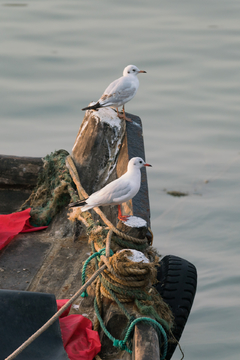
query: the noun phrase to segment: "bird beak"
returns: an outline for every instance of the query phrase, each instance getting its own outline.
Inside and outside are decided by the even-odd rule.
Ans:
[[[146,73],[146,71],[142,70],[141,70],[137,73]]]
[[[145,163],[144,166],[147,167],[145,166],[151,167],[153,166],[147,163]]]

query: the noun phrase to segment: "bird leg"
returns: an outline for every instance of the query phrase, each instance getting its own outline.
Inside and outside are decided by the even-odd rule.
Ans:
[[[116,108],[117,110],[117,116],[121,119],[123,119],[123,115],[120,114],[118,110],[118,108]]]
[[[117,110],[117,116],[121,119],[123,119],[127,121],[132,122],[132,120],[131,119],[126,117],[125,113],[124,104],[122,110],[123,111],[123,115],[119,113],[118,108],[116,108]]]
[[[128,215],[122,215],[121,209],[121,205],[118,205],[118,219],[123,222],[127,221],[130,216]]]
[[[124,105],[123,106],[122,110],[123,114],[123,117],[122,118],[127,121],[132,122],[132,120],[131,119],[126,117]]]

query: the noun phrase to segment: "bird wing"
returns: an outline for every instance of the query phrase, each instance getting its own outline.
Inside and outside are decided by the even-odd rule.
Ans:
[[[117,103],[124,103],[126,99],[133,97],[135,93],[137,90],[137,86],[134,86],[134,83],[127,77],[121,77],[110,84],[104,92],[99,101],[101,105],[109,105],[109,106],[113,105]]]
[[[123,187],[118,188],[118,191],[113,195],[115,195],[113,199],[114,203],[120,204],[121,203],[130,200],[132,197],[132,188],[129,182],[127,183],[125,183]]]
[[[131,192],[132,188],[130,182],[126,180],[121,179],[119,182],[120,178],[110,183],[100,190],[90,196],[88,200],[88,204],[95,204],[95,206],[98,206],[110,204],[116,204],[124,202],[130,199],[131,197]]]

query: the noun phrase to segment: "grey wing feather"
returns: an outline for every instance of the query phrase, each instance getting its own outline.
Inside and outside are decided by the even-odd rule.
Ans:
[[[124,182],[118,182],[119,178],[113,182],[107,185],[102,189],[92,195],[89,199],[89,203],[93,201],[94,202],[100,204],[108,204],[121,202],[127,201],[129,196],[130,196],[131,191],[131,187],[129,182],[128,181]]]
[[[118,188],[118,190],[114,195],[113,201],[117,203],[119,202],[120,203],[124,202],[130,199],[131,197],[132,187],[131,189],[130,183],[125,183],[123,187],[122,188]]]
[[[109,105],[114,104],[117,102],[121,102],[125,100],[127,98],[133,96],[136,91],[136,88],[132,86],[132,83],[128,82],[127,83],[125,79],[118,79],[108,86],[108,87],[104,92],[100,100],[99,100],[101,104],[107,104]],[[121,88],[123,84],[123,88],[121,90]]]

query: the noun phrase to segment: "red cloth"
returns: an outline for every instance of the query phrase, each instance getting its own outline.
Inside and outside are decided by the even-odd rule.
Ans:
[[[47,226],[35,227],[31,225],[30,225],[29,221],[31,208],[29,208],[23,211],[5,215],[0,215],[0,250],[8,244],[15,236],[21,232],[28,232],[41,230],[47,228]]]
[[[69,300],[70,299],[60,299],[56,301],[57,303],[57,311],[61,309],[61,307],[65,305]],[[71,304],[60,316],[60,318],[62,318],[68,315],[69,312],[71,308]]]
[[[61,316],[59,319],[61,331],[63,342],[64,347],[67,353],[70,360],[92,360],[95,356],[101,349],[101,345],[99,337],[98,332],[92,330],[92,322],[88,319],[79,314],[64,316],[67,311],[67,315],[71,307],[69,307]],[[64,300],[57,300],[58,309],[62,306],[69,300],[66,299]]]

